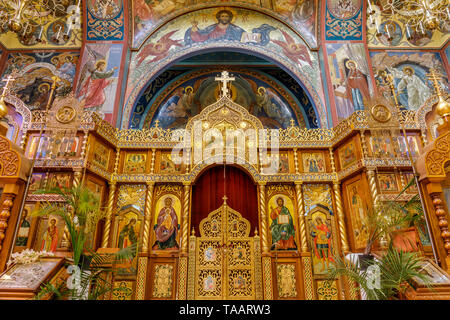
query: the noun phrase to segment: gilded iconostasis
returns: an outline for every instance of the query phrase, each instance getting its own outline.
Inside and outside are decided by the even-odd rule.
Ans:
[[[0,89],[9,108],[2,121],[8,140],[17,145],[34,165],[13,251],[29,248],[67,256],[71,243],[61,216],[36,217],[31,214],[45,201],[64,202],[38,190],[51,187],[66,188],[83,183],[99,200],[106,213],[86,242],[94,249],[117,250],[134,247],[130,258],[119,265],[117,273],[109,281],[122,292],[107,297],[113,299],[235,298],[240,299],[356,299],[347,283],[338,279],[325,281],[337,254],[363,251],[370,235],[366,217],[373,201],[408,201],[419,193],[416,185],[407,185],[414,177],[412,164],[441,137],[442,118],[436,113],[437,92],[448,98],[449,70],[448,21],[441,21],[435,31],[411,29],[405,17],[392,18],[383,1],[341,0],[253,0],[225,1],[173,0],[64,0],[58,15],[43,15],[41,25],[30,23],[20,33],[7,23],[0,26]],[[183,137],[181,132],[194,133],[194,121],[202,121],[203,129],[256,129],[257,135],[269,128],[280,145],[264,155],[259,152],[252,163],[249,152],[231,166],[216,167],[209,162],[196,162],[195,146],[205,150],[209,142]],[[415,222],[423,256],[432,257],[442,223],[419,220]],[[181,164],[172,149],[181,145],[186,161]],[[447,203],[450,195],[448,176],[442,184]],[[437,252],[445,265],[445,246],[439,243]],[[406,188],[400,199],[395,196]],[[426,210],[434,207],[431,199]]]

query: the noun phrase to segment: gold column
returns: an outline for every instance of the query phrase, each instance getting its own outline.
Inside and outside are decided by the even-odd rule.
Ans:
[[[376,204],[378,200],[378,191],[376,182],[375,177],[375,172],[373,169],[369,169],[368,168],[367,173],[369,184],[370,190],[374,206]]]
[[[73,187],[76,188],[80,185],[82,174],[81,170],[78,170],[74,172]]]
[[[341,195],[340,190],[340,186],[339,182],[335,181],[334,183],[333,181],[333,188],[336,205],[337,211],[338,224],[339,228],[339,232],[341,243],[342,250],[344,253],[349,252],[349,249],[346,229],[345,224],[345,218],[343,210]]]
[[[116,188],[116,183],[117,182],[113,181],[109,183],[111,184],[110,185],[107,208],[107,212],[105,224],[103,232],[102,247],[104,248],[108,247],[109,239],[111,228],[112,217],[113,211],[114,200]]]
[[[268,234],[268,227],[266,209],[265,185],[265,182],[259,182],[259,190],[260,206],[261,228],[262,249],[263,253],[269,253]]]
[[[302,187],[302,183],[304,182],[297,181],[295,184],[296,193],[298,209],[299,226],[301,247],[301,251],[304,252],[308,252],[307,238],[306,231],[306,227],[305,216],[303,200]]]
[[[147,191],[146,195],[145,208],[144,225],[143,234],[142,253],[146,253],[149,252],[149,244],[151,220],[152,202],[154,186],[154,182],[152,180],[151,182],[147,182]]]
[[[185,182],[184,184],[183,201],[183,213],[182,218],[181,239],[181,252],[183,253],[187,253],[188,251],[188,236],[189,236],[188,232],[189,228],[189,217],[190,195],[190,191],[191,189],[190,182]]]

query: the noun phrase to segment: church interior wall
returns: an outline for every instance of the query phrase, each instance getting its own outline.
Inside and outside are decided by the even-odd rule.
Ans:
[[[183,299],[209,297],[200,287],[213,286],[208,277],[200,278],[200,257],[200,243],[209,239],[200,232],[200,220],[212,222],[209,216],[193,217],[199,199],[193,195],[197,179],[209,173],[210,165],[194,163],[192,153],[187,164],[175,165],[171,152],[177,141],[170,140],[172,133],[164,118],[169,112],[158,118],[158,109],[181,106],[177,102],[201,86],[197,80],[224,71],[206,60],[183,67],[183,60],[203,54],[213,56],[215,52],[239,52],[261,58],[274,69],[283,69],[293,80],[280,81],[278,72],[268,73],[262,63],[229,65],[228,71],[242,78],[234,81],[234,90],[245,81],[253,90],[253,100],[268,92],[294,110],[280,127],[279,171],[275,174],[268,173],[261,154],[256,163],[249,163],[248,154],[239,166],[254,184],[251,197],[256,203],[255,217],[249,217],[244,210],[239,211],[240,217],[223,206],[221,213],[231,215],[252,229],[235,240],[253,249],[248,252],[255,273],[248,273],[253,285],[250,297],[262,299],[358,299],[350,290],[352,284],[341,279],[330,282],[325,281],[335,254],[343,252],[363,253],[369,229],[364,220],[368,209],[376,200],[391,201],[415,175],[408,157],[407,143],[416,162],[437,138],[446,136],[438,131],[443,122],[434,106],[437,102],[433,84],[427,77],[433,67],[443,75],[439,86],[448,93],[448,32],[409,41],[402,32],[400,21],[396,21],[393,43],[387,45],[385,31],[377,36],[367,18],[365,0],[350,0],[348,8],[341,8],[337,0],[289,2],[290,11],[271,0],[208,3],[198,0],[163,1],[157,6],[142,0],[127,1],[116,0],[108,12],[100,11],[96,0],[83,1],[82,23],[64,44],[19,44],[9,41],[11,34],[0,34],[0,72],[4,80],[16,67],[19,73],[9,94],[21,100],[32,116],[28,127],[23,128],[24,120],[11,116],[9,120],[14,143],[20,146],[29,160],[37,150],[37,158],[23,212],[19,221],[19,203],[14,200],[8,225],[18,226],[19,236],[13,243],[13,229],[9,227],[5,244],[15,253],[27,248],[37,250],[48,249],[61,256],[70,256],[70,245],[61,217],[30,217],[42,201],[61,202],[49,194],[38,194],[36,190],[51,187],[69,187],[82,183],[100,198],[100,206],[106,208],[105,216],[87,242],[95,250],[123,248],[128,240],[139,244],[134,258],[120,265],[117,275],[107,275],[114,287],[122,287],[124,294],[111,294],[110,299]],[[438,260],[444,270],[449,270],[450,258],[431,194],[442,194],[448,215],[448,168],[447,176],[436,190],[424,182],[420,185],[431,230],[429,235],[425,220],[416,226],[423,255]],[[221,97],[220,90],[208,92],[211,103],[205,103],[197,113],[185,117],[184,127],[196,115],[214,123],[214,103],[222,104],[238,115],[231,127],[242,121],[257,128],[269,127],[261,116],[246,109],[243,100]],[[66,122],[43,120],[53,75],[60,76],[55,98],[50,105],[50,116],[56,117],[59,106],[68,105],[78,114]],[[292,237],[287,241],[278,241],[279,232],[273,226],[279,209],[289,213]],[[161,213],[169,206],[170,222],[177,230],[169,240],[162,241],[158,231]],[[386,82],[386,75],[393,75],[402,110],[398,113],[392,102],[394,96]],[[222,35],[216,35],[215,24],[224,18],[230,31]],[[50,243],[44,239],[53,218],[56,222],[56,235]],[[298,81],[305,100],[295,94],[288,81]],[[412,186],[399,201],[409,201],[419,190]],[[0,272],[5,270],[6,253],[0,249]],[[234,294],[242,294],[242,279],[236,278]],[[136,109],[144,116],[134,122]],[[401,135],[400,124],[405,125],[406,138]],[[411,79],[416,82],[414,88],[405,84]],[[318,240],[318,234],[324,234],[328,240]],[[315,117],[317,125],[305,124]]]

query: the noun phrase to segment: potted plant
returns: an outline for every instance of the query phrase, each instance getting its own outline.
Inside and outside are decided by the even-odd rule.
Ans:
[[[398,297],[406,287],[405,285],[415,278],[422,280],[429,287],[430,281],[429,277],[421,273],[421,266],[424,259],[417,252],[401,250],[393,244],[394,235],[406,227],[410,227],[422,218],[423,212],[418,195],[403,204],[396,200],[415,182],[411,180],[392,202],[379,203],[373,208],[367,209],[366,225],[368,229],[368,237],[365,248],[362,254],[354,254],[347,257],[336,256],[334,265],[330,269],[328,276],[330,281],[335,279],[339,276],[345,276],[359,285],[359,289],[365,294],[366,298],[371,300],[390,299]],[[378,243],[381,253],[376,256],[373,250]]]
[[[109,291],[113,290],[111,284],[106,281],[102,275],[106,272],[115,272],[111,269],[105,268],[104,265],[111,262],[122,261],[129,259],[132,255],[134,248],[130,246],[115,253],[108,256],[99,254],[91,248],[87,246],[88,235],[93,234],[99,221],[105,217],[105,211],[99,205],[99,201],[98,197],[85,187],[80,185],[80,186],[69,188],[55,188],[47,190],[39,190],[35,193],[46,194],[52,194],[60,196],[66,205],[62,206],[55,202],[46,201],[40,206],[38,210],[32,213],[35,216],[44,216],[55,215],[61,217],[65,223],[69,239],[71,252],[71,256],[68,260],[70,264],[67,269],[71,276],[69,281],[64,283],[62,282],[56,286],[50,283],[44,284],[41,291],[36,297],[36,299],[49,294],[53,294],[57,298],[66,298],[72,300],[99,299],[103,295]]]

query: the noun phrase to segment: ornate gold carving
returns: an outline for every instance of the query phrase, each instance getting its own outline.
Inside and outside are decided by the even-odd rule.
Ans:
[[[266,198],[265,185],[263,184],[259,184],[259,189],[260,209],[260,213],[261,217],[260,221],[261,225],[261,234],[262,246],[262,250],[264,253],[268,253],[270,248],[269,244],[268,233],[268,226],[266,210]]]
[[[441,232],[441,236],[443,240],[447,256],[450,256],[450,233],[448,229],[448,225],[447,214],[444,208],[443,202],[441,198],[442,194],[440,193],[433,193],[429,196],[431,196],[433,205],[435,210],[435,213],[438,219],[438,224]]]
[[[297,288],[296,284],[297,282],[295,266],[294,264],[286,264],[278,263],[276,267],[277,277],[278,294],[279,298],[293,298],[297,297],[298,291],[297,293]]]
[[[115,182],[111,182],[109,191],[107,209],[106,218],[103,233],[102,243],[102,247],[104,248],[108,247],[109,239],[110,235],[112,218],[114,205],[114,200],[116,188],[116,186]]]
[[[308,257],[302,257],[303,268],[303,272],[305,291],[305,295],[307,300],[313,300],[314,298],[314,288],[312,270],[312,261],[311,257],[307,256]]]
[[[317,295],[319,300],[339,300],[338,297],[338,290],[336,281],[321,280],[317,280]]]
[[[155,266],[153,278],[153,287],[152,296],[156,298],[172,298],[172,287],[174,274],[173,273],[173,264],[156,264]]]
[[[147,268],[148,258],[146,257],[139,257],[138,262],[138,267],[136,283],[136,288],[135,299],[138,300],[144,300],[145,298],[146,279],[147,273]]]
[[[335,198],[337,212],[339,233],[341,241],[341,247],[344,253],[349,251],[349,249],[345,224],[345,220],[343,208],[342,204],[342,200],[340,191],[340,187],[339,183],[335,182],[333,185],[334,198]]]
[[[60,108],[59,108],[56,113],[56,120],[61,123],[65,124],[69,123],[73,121],[76,115],[76,111],[73,107],[69,106],[64,106]]]
[[[430,176],[434,176],[445,177],[445,173],[444,166],[450,159],[450,131],[435,140],[433,149],[432,149],[426,153],[425,159],[427,175]]]
[[[378,198],[379,192],[378,194],[378,189],[376,181],[375,174],[374,170],[370,169],[366,171],[368,172],[367,173],[369,185],[370,190],[373,203],[376,204],[379,199]]]
[[[13,200],[15,196],[14,194],[9,194],[9,193],[4,195],[4,199],[2,205],[2,209],[0,212],[0,251],[1,253],[3,247],[2,244],[4,239],[6,235],[6,230],[8,226],[8,221],[11,214],[11,208],[13,205]]]
[[[304,211],[303,196],[301,183],[296,182],[295,187],[297,199],[298,212],[299,224],[300,233],[301,249],[302,252],[308,252],[308,246],[306,232],[305,213]]]
[[[372,106],[371,110],[371,114],[373,118],[377,121],[384,123],[388,122],[391,119],[392,115],[391,110],[390,112],[389,108],[384,105],[380,104],[375,104],[377,105]]]
[[[188,237],[189,213],[189,209],[190,203],[189,205],[191,185],[184,185],[183,198],[183,211],[182,218],[181,239],[181,251],[185,254],[188,250]]]
[[[194,229],[192,229],[192,233],[190,237],[189,245],[188,266],[188,277],[187,282],[188,280],[187,289],[187,299],[192,301],[195,297],[195,288],[196,260],[196,240],[195,233]]]
[[[113,300],[130,300],[132,299],[133,289],[133,282],[131,281],[114,281],[113,288],[114,289],[112,297]],[[121,290],[116,290],[119,289]]]
[[[262,278],[261,253],[260,238],[257,234],[257,232],[255,229],[254,244],[254,254],[255,264],[254,262],[255,268],[254,267],[255,275],[255,296],[256,300],[261,300],[263,299]]]
[[[272,273],[271,258],[269,257],[264,257],[262,258],[263,262],[263,269],[264,275],[263,279],[264,287],[264,299],[267,300],[272,300],[273,298],[273,294],[272,283],[273,285]]]
[[[222,206],[209,214],[207,218],[203,219],[200,224],[200,232],[201,236],[197,240],[195,293],[196,299],[251,299],[255,298],[255,288],[254,247],[253,249],[254,240],[249,237],[250,229],[250,225],[249,221],[243,218],[240,214],[229,207],[224,203]]]
[[[154,186],[154,184],[155,183],[151,182],[147,184],[147,190],[145,204],[145,214],[144,223],[142,248],[142,252],[145,253],[149,252],[150,227],[151,223],[152,201]]]
[[[5,137],[0,135],[0,176],[6,176],[10,177],[18,175],[21,163],[20,158],[17,152],[11,149],[11,142]]]
[[[186,298],[187,283],[188,277],[188,257],[181,257],[179,258],[178,277],[178,289],[177,300],[185,300]]]

